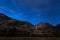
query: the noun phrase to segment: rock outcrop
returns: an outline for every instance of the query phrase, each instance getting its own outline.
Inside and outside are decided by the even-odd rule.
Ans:
[[[20,37],[25,36],[29,36],[30,33],[34,28],[32,24],[28,22],[24,21],[19,21],[11,18],[5,15],[0,13],[0,36],[22,36]]]
[[[53,26],[48,23],[40,23],[36,25],[36,30],[34,30],[32,34],[34,35],[32,36],[36,36],[39,37],[37,36],[48,37],[46,36],[51,37],[56,36],[54,34],[55,28],[54,30]]]
[[[1,36],[5,37],[3,36],[7,37],[5,36],[10,37],[60,37],[60,24],[56,25],[55,27],[52,25],[48,23],[39,23],[36,25],[35,26],[29,22],[25,21],[21,21],[14,19],[11,18],[1,13],[0,14],[0,36]]]

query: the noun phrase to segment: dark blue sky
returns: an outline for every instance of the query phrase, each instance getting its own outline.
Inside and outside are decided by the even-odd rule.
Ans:
[[[53,25],[59,24],[60,22],[60,0],[0,0],[0,12],[1,12],[7,15],[12,18],[19,20],[28,21],[32,23],[32,24],[36,24],[40,22],[47,22]]]

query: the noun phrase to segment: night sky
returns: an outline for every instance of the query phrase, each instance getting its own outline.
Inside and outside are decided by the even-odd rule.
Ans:
[[[0,0],[0,12],[3,13],[8,16],[15,19],[25,21],[31,22],[32,24],[36,24],[40,22],[45,22],[49,23],[53,25],[59,24],[60,22],[60,0]]]

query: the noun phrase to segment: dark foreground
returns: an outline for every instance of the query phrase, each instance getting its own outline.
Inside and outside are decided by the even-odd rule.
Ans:
[[[0,40],[60,40],[60,36],[59,38],[57,37],[0,37]]]

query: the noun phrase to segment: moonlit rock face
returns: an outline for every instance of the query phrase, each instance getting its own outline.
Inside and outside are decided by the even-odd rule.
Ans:
[[[60,3],[60,0],[0,0],[0,12],[2,12],[9,16],[9,17],[19,20],[28,21],[34,24],[36,24],[40,22],[47,22],[51,24],[55,25],[59,23],[60,23],[60,18],[59,20],[60,16],[60,5],[59,7]]]

